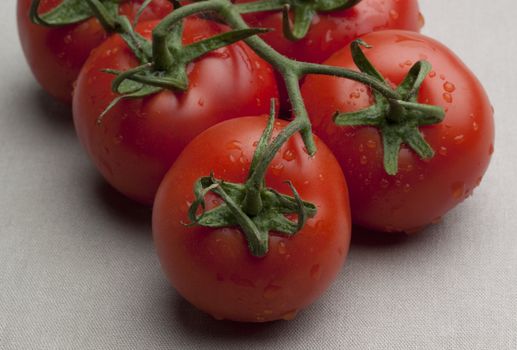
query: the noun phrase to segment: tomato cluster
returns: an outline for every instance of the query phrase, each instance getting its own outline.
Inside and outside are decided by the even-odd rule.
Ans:
[[[494,149],[493,111],[485,91],[472,72],[444,45],[417,32],[424,23],[416,0],[252,1],[204,0],[173,9],[172,1],[162,0],[18,0],[19,34],[27,60],[37,80],[50,95],[72,104],[75,127],[81,143],[104,178],[122,194],[145,205],[153,205],[153,230],[158,256],[169,280],[180,294],[198,308],[217,318],[251,322],[291,319],[326,290],[342,266],[349,250],[352,224],[378,231],[411,233],[433,223],[466,198],[480,184]],[[281,94],[284,88],[291,100],[292,114],[275,121]],[[203,12],[218,13],[217,22],[210,16],[191,16]],[[264,30],[247,28],[246,21],[250,26],[274,29],[262,35]]]

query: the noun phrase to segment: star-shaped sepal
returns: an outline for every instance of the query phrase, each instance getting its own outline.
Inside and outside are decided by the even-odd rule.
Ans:
[[[334,117],[334,122],[340,126],[372,126],[378,128],[382,136],[384,155],[384,168],[389,175],[396,175],[398,171],[398,162],[399,152],[402,144],[406,144],[423,159],[430,159],[436,154],[424,138],[418,127],[440,123],[445,118],[445,112],[442,107],[419,103],[417,99],[419,90],[424,80],[431,69],[430,63],[422,60],[414,64],[402,82],[395,90],[399,98],[387,98],[379,92],[374,90],[375,103],[368,108],[354,112],[341,113],[337,111]],[[361,47],[371,47],[361,40],[356,40],[351,45],[352,55],[356,66],[363,72],[389,86],[383,77],[367,59]]]

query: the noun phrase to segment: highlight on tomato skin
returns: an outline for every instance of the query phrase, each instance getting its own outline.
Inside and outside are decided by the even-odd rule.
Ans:
[[[17,18],[20,41],[27,61],[36,79],[46,92],[65,103],[71,104],[72,98],[73,85],[79,74],[81,68],[93,49],[100,45],[108,36],[97,19],[91,18],[82,22],[61,27],[54,27],[50,28],[32,23],[29,17],[29,12],[32,0],[17,0]],[[141,21],[161,19],[171,12],[173,8],[171,2],[167,0],[153,0],[140,17]],[[120,14],[127,16],[132,21],[136,15],[138,10],[145,0],[131,0],[120,4]],[[62,0],[41,0],[39,13],[46,13],[62,3]]]
[[[432,159],[422,161],[416,153],[405,146],[400,150],[398,164],[399,172],[394,176],[388,176],[383,166],[383,141],[378,129],[368,126],[337,126],[332,119],[336,111],[343,112],[357,111],[371,105],[375,100],[370,90],[361,84],[349,80],[320,76],[308,76],[301,88],[315,132],[333,151],[341,165],[349,184],[352,213],[354,224],[373,230],[388,232],[415,232],[432,223],[439,221],[441,217],[472,194],[474,189],[480,184],[489,164],[494,147],[494,129],[493,110],[483,86],[465,64],[452,52],[438,41],[414,32],[390,30],[371,33],[361,38],[373,48],[364,50],[365,54],[386,80],[394,85],[399,84],[413,64],[420,60],[426,60],[432,64],[432,70],[425,79],[418,95],[418,102],[444,107],[445,119],[438,124],[421,127],[420,131],[435,153]],[[324,63],[331,65],[356,69],[348,47],[337,52]]]
[[[360,36],[373,31],[389,29],[399,29],[415,31],[419,31],[424,23],[419,9],[418,0],[363,0],[353,7],[348,9],[316,14],[306,36],[298,41],[291,41],[283,36],[282,23],[282,11],[246,14],[244,17],[251,27],[271,28],[274,30],[261,36],[266,42],[281,53],[296,60],[317,63],[321,63],[332,54]],[[236,0],[235,3],[247,3],[255,0]]]
[[[198,136],[186,147],[165,177],[158,192],[153,211],[153,235],[159,259],[167,277],[175,289],[194,306],[218,319],[248,322],[263,322],[281,319],[292,319],[298,311],[309,305],[325,291],[341,269],[349,248],[351,225],[347,186],[340,168],[331,151],[316,137],[317,153],[312,159],[305,151],[301,137],[297,134],[284,145],[273,160],[266,176],[266,186],[289,195],[293,194],[285,181],[290,179],[303,200],[313,203],[317,206],[317,215],[308,221],[302,230],[293,236],[287,237],[270,232],[269,252],[261,259],[251,255],[242,232],[234,227],[216,229],[198,226],[185,226],[189,221],[187,212],[194,199],[193,186],[196,180],[213,172],[215,177],[226,181],[243,183],[247,178],[250,165],[257,143],[267,123],[267,116],[232,119],[215,125]],[[219,205],[222,199],[210,192],[206,197],[207,210]],[[273,137],[288,124],[284,121],[276,121]]]
[[[117,35],[110,38],[94,51],[85,64],[77,81],[73,104],[74,122],[79,139],[101,174],[113,187],[126,196],[143,204],[151,205],[158,187],[164,176],[184,147],[196,136],[209,127],[227,119],[238,117],[245,113],[253,115],[269,112],[270,100],[278,98],[277,86],[271,66],[260,58],[243,41],[207,54],[188,65],[189,87],[185,92],[175,92],[168,90],[143,98],[122,100],[105,115],[101,125],[96,124],[99,116],[118,95],[112,91],[113,75],[102,71],[106,69],[125,70],[141,65],[122,39]],[[186,18],[183,39],[186,45],[224,32],[228,28],[215,22],[194,17]],[[158,21],[140,22],[136,30],[149,40]]]

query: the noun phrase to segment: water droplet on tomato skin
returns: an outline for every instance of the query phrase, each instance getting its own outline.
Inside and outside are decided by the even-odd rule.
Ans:
[[[263,298],[269,300],[273,299],[281,292],[282,288],[279,286],[271,284],[264,288],[263,294]]]
[[[201,97],[198,101],[198,105],[202,107],[203,105],[204,107],[204,99],[202,98]]]
[[[447,92],[445,92],[444,94],[443,92],[443,97],[444,101],[448,103],[452,103],[453,102],[453,98],[451,94]]]
[[[454,140],[456,144],[460,144],[463,143],[465,138],[464,135],[460,134],[462,135],[458,135],[454,137]]]
[[[281,241],[278,243],[278,247],[277,249],[279,254],[281,255],[285,255],[287,251],[286,245],[285,242]]]
[[[431,71],[429,74],[429,77],[432,78],[436,77],[436,72],[435,71]]]
[[[270,170],[272,174],[276,176],[280,176],[284,169],[284,165],[283,163],[279,163],[272,166],[271,166]]]
[[[366,143],[366,144],[368,148],[373,149],[377,146],[377,142],[375,140],[371,139],[369,139]]]
[[[448,81],[446,81],[443,85],[443,87],[445,91],[450,93],[454,92],[456,88],[454,84]]]
[[[425,24],[425,19],[423,15],[419,11],[418,20],[418,24],[419,28],[422,28]]]
[[[228,150],[241,150],[242,146],[240,141],[236,140],[231,140],[233,141],[228,142],[225,147]]]
[[[295,159],[295,157],[294,153],[290,150],[289,149],[287,150],[283,153],[283,159],[287,161],[291,161]]]
[[[474,131],[478,131],[479,130],[479,126],[477,122],[474,121],[472,124],[472,127]]]
[[[396,10],[392,9],[391,11],[390,9],[389,15],[392,20],[397,20],[399,18],[399,14]]]
[[[364,155],[363,154],[360,158],[360,164],[362,165],[366,165],[368,162],[368,158]]]
[[[443,146],[442,146],[438,149],[438,153],[442,156],[447,156],[448,152],[447,148]]]
[[[316,264],[312,266],[310,272],[310,277],[314,280],[316,281],[320,279],[321,277],[321,268],[319,264]]]
[[[454,182],[451,187],[452,195],[454,199],[462,199],[465,193],[465,183],[463,182]]]
[[[297,315],[298,311],[299,310],[292,310],[287,312],[282,316],[283,321],[284,320],[289,321],[295,319]]]

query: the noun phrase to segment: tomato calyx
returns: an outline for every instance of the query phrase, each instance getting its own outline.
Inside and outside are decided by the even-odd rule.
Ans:
[[[188,64],[208,53],[258,34],[265,33],[269,29],[257,28],[249,28],[233,30],[185,45],[182,42],[184,16],[180,8],[157,25],[153,31],[153,41],[149,42],[135,32],[131,26],[125,26],[122,36],[142,65],[126,71],[108,69],[104,71],[116,76],[112,84],[112,90],[120,96],[111,102],[98,118],[97,123],[101,124],[104,117],[115,105],[123,99],[140,98],[155,94],[165,89],[176,91],[184,91],[188,89],[189,83],[187,72]]]
[[[30,17],[33,23],[44,26],[51,27],[57,27],[64,26],[81,22],[96,16],[96,10],[92,4],[98,3],[102,4],[107,16],[111,18],[117,17],[120,0],[64,0],[58,5],[51,10],[43,14],[39,14],[39,8],[41,0],[33,0],[30,10]],[[109,23],[100,22],[107,31],[114,32],[115,31],[115,23],[112,21]],[[141,11],[146,7],[142,7]]]
[[[312,23],[313,17],[319,12],[327,12],[341,10],[352,7],[362,0],[263,0],[250,3],[237,4],[240,13],[244,13],[259,12],[275,10],[282,10],[283,14],[283,30],[284,36],[290,40],[295,41],[299,40],[305,37]],[[289,15],[291,11],[293,14],[293,22],[292,24]]]
[[[341,113],[337,111],[334,117],[334,122],[340,126],[372,126],[378,128],[382,136],[384,153],[384,168],[388,175],[396,175],[398,171],[398,162],[399,152],[402,144],[406,144],[423,159],[429,159],[434,157],[435,153],[431,146],[427,143],[418,127],[440,123],[444,119],[445,113],[442,107],[418,103],[417,99],[420,87],[427,75],[431,70],[431,65],[426,61],[418,61],[411,68],[403,81],[395,90],[400,98],[389,98],[373,89],[375,104],[365,109],[354,112]],[[369,61],[360,47],[371,48],[363,40],[356,40],[351,44],[352,56],[355,64],[361,71],[388,85],[384,78]]]
[[[293,193],[293,197],[283,194],[271,188],[267,188],[264,180],[265,170],[271,161],[269,154],[276,154],[276,146],[271,141],[274,122],[274,103],[272,103],[272,112],[265,130],[260,139],[251,164],[249,177],[245,184],[227,182],[216,178],[212,175],[198,179],[194,186],[195,199],[189,209],[188,215],[192,225],[199,225],[212,228],[239,226],[246,238],[250,252],[254,257],[261,257],[267,254],[269,243],[269,232],[271,231],[288,236],[293,236],[303,228],[307,219],[315,216],[318,208],[313,204],[302,200],[290,180],[286,182]],[[223,203],[211,210],[205,212],[205,197],[210,191],[222,199]],[[296,221],[289,220],[288,215],[296,215]],[[201,212],[198,216],[198,211],[201,207]]]

